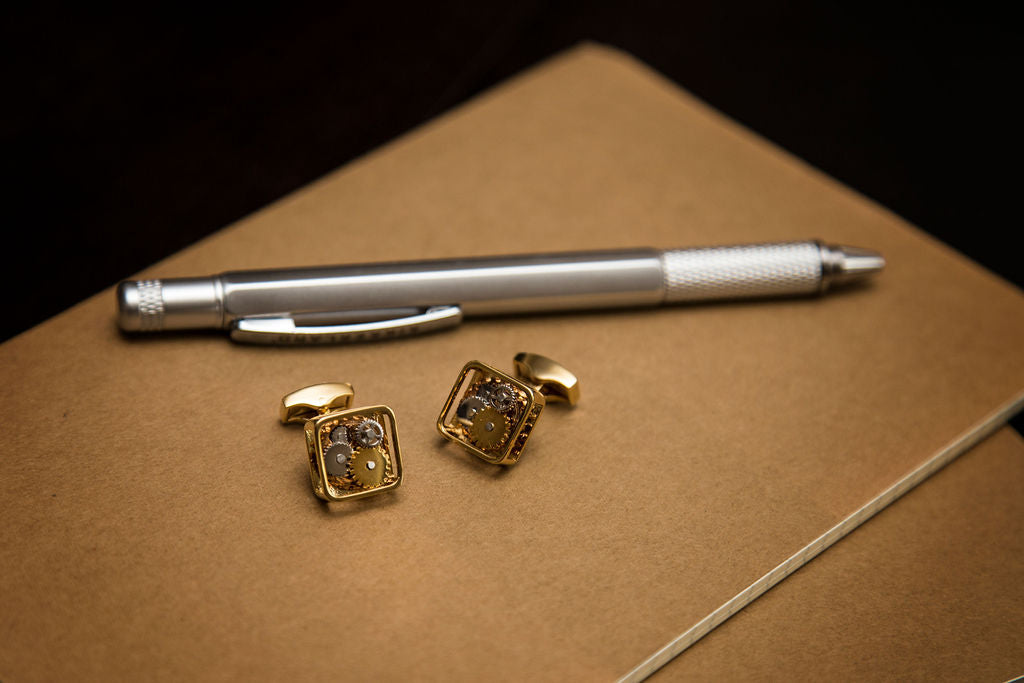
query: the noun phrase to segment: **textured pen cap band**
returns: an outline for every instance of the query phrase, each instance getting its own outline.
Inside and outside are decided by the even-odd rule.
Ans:
[[[157,279],[121,282],[117,288],[118,316],[121,329],[127,331],[155,331],[167,329],[184,329],[200,327],[221,327],[223,320],[223,306],[219,290],[221,285],[216,278],[181,278],[166,282]],[[175,311],[173,317],[165,314],[169,307]]]

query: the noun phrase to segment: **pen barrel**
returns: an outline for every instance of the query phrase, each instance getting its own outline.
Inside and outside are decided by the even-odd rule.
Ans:
[[[822,291],[828,284],[825,267],[830,261],[831,250],[815,241],[798,242],[720,247],[694,248],[665,251],[662,255],[664,278],[665,303],[672,303],[745,298],[807,295]]]
[[[588,252],[473,258],[274,271],[232,272],[220,276],[224,294],[225,323],[246,316],[276,314],[311,314],[347,311],[377,311],[400,308],[458,305],[466,315],[481,315],[661,304],[663,297],[661,252],[650,248],[624,251]]]
[[[407,316],[432,307],[458,307],[465,316],[643,306],[692,301],[815,294],[834,282],[855,279],[879,270],[885,261],[875,252],[805,242],[668,250],[643,249],[475,258],[292,269],[229,272],[216,277],[124,282],[118,288],[121,327],[127,331],[146,330],[231,327],[240,319],[280,317],[327,325]]]

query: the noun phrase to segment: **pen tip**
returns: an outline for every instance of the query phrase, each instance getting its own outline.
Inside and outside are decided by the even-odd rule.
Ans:
[[[865,248],[840,245],[831,245],[826,247],[828,254],[825,260],[826,272],[829,286],[840,285],[860,281],[884,269],[886,263],[884,257],[877,251]]]

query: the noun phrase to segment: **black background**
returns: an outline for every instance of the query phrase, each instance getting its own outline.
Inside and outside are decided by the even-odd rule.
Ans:
[[[1010,205],[1019,172],[1003,160],[1012,155],[1009,98],[1020,82],[1009,57],[1018,39],[1016,24],[985,5],[772,3],[568,2],[289,5],[239,9],[215,6],[102,12],[52,5],[3,10],[5,104],[1,114],[7,172],[4,289],[8,293],[1,339],[19,332],[460,103],[512,74],[584,39],[623,48],[727,114],[1020,285],[1022,270],[1009,244],[1020,231]]]

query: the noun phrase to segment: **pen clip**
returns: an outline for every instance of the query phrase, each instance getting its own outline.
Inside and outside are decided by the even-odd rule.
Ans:
[[[233,323],[230,330],[231,339],[238,342],[260,344],[320,344],[371,341],[413,335],[455,327],[461,322],[463,315],[458,305],[432,307],[412,315],[394,318],[332,325],[297,325],[294,317],[258,318],[242,318]]]

